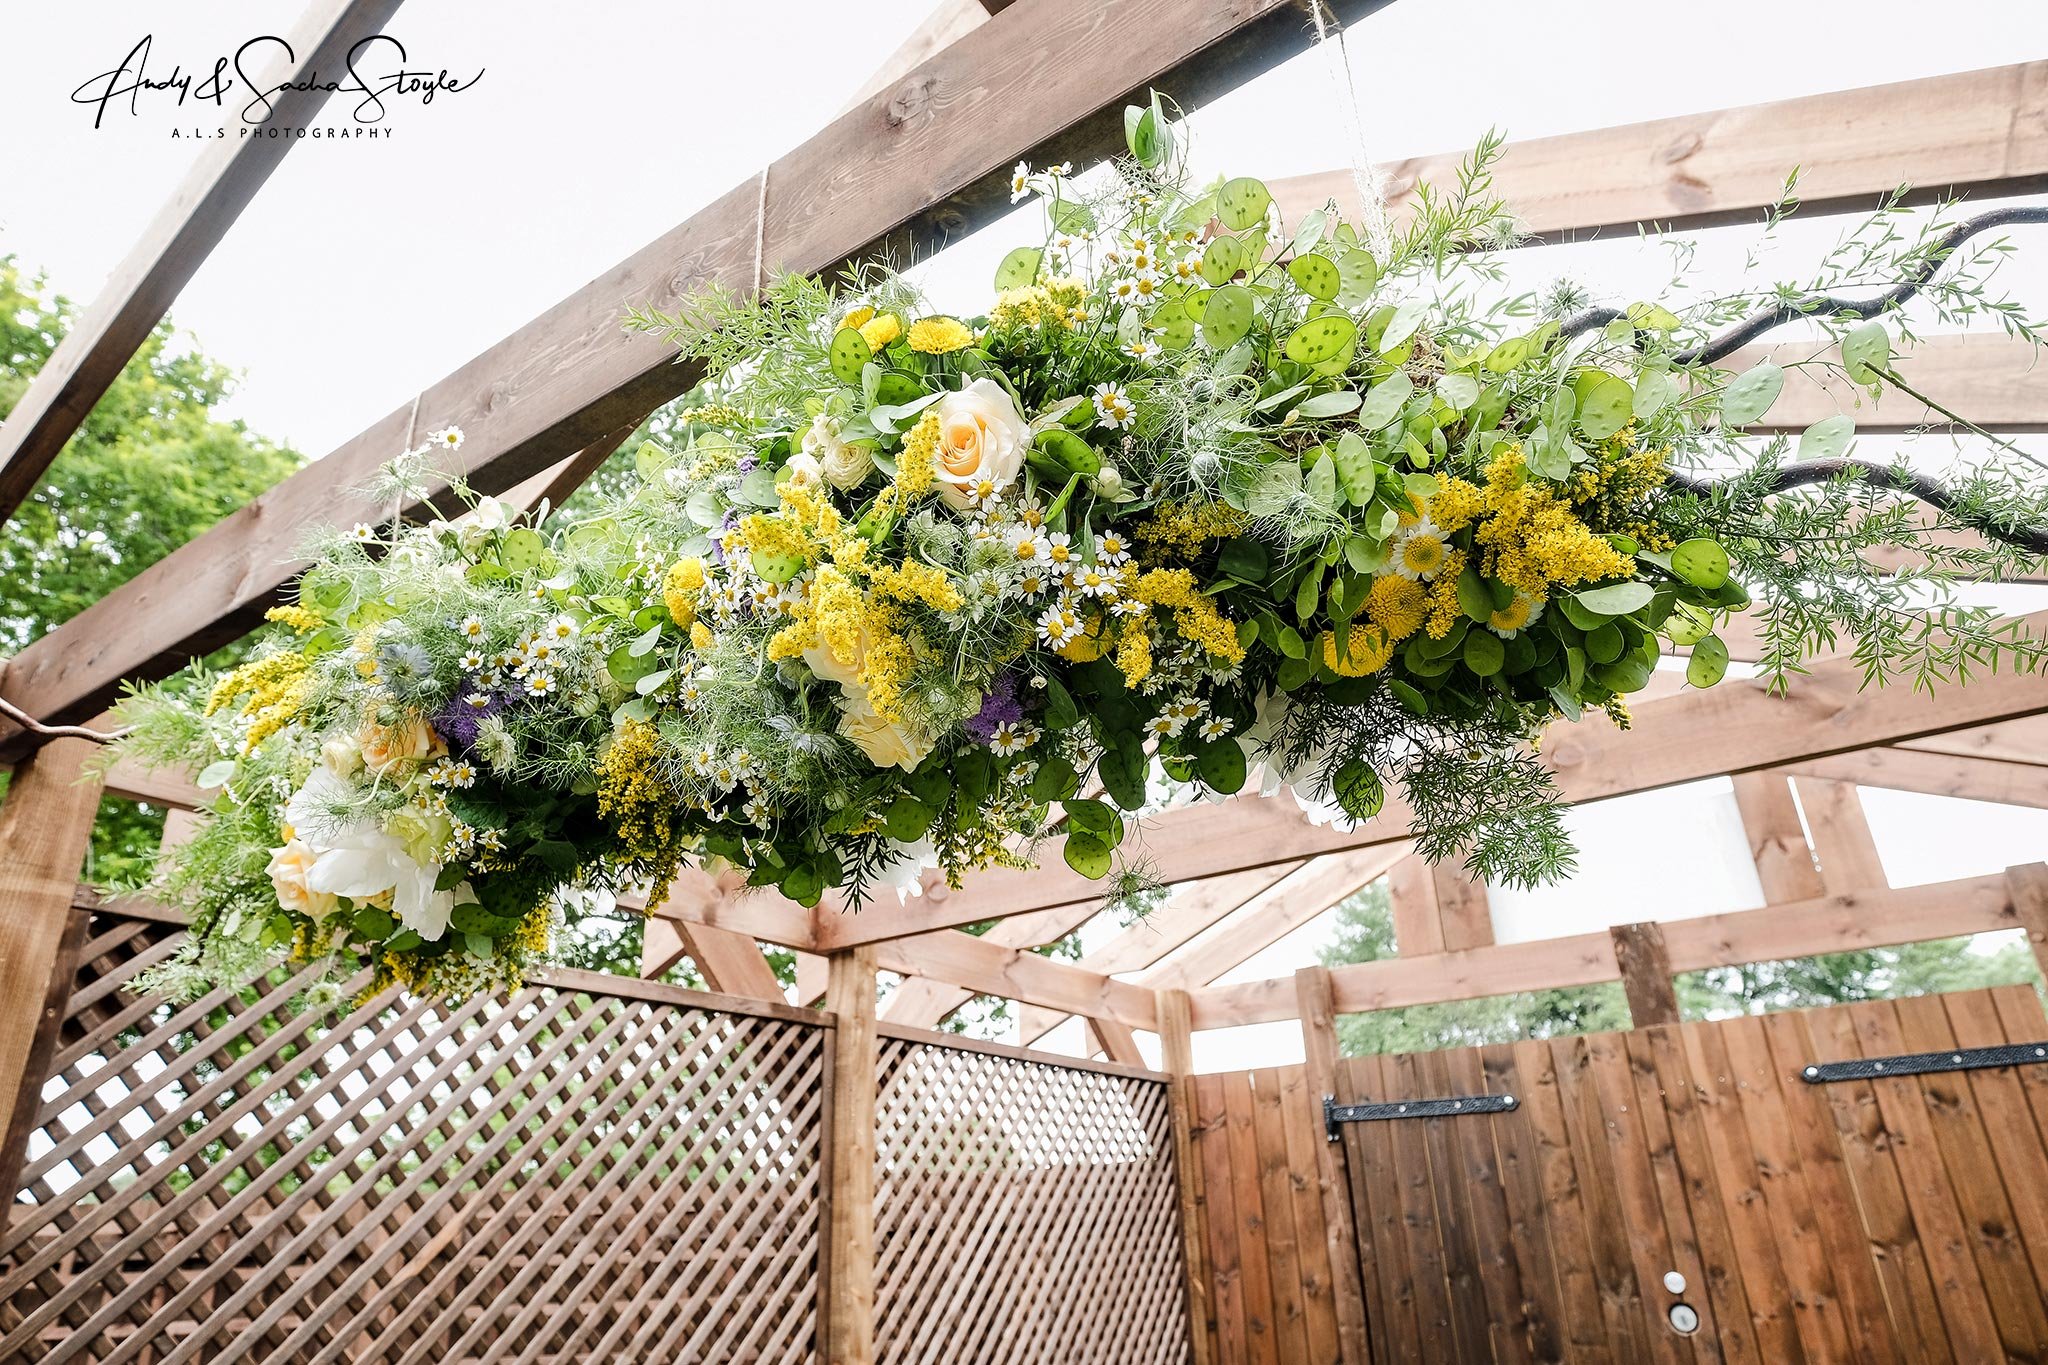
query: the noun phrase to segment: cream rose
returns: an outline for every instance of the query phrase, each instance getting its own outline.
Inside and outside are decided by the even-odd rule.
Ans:
[[[356,733],[355,738],[365,766],[378,776],[392,776],[405,765],[418,763],[447,753],[445,744],[424,716],[409,712],[404,719],[393,725],[382,725],[367,717]]]
[[[932,741],[910,727],[886,720],[874,711],[864,690],[842,689],[847,693],[841,702],[842,714],[838,732],[853,742],[878,767],[895,766],[907,772],[915,769],[934,747]]]
[[[937,491],[949,507],[960,510],[969,506],[974,485],[983,480],[1005,485],[1020,476],[1030,437],[1028,426],[1007,391],[994,381],[983,377],[957,393],[948,394],[934,406],[941,426],[936,471]]]
[[[800,452],[789,457],[785,467],[790,482],[800,487],[817,483],[822,479],[822,472],[819,460],[808,452]]]
[[[344,736],[330,739],[323,743],[321,751],[322,762],[337,776],[345,778],[353,777],[363,766],[362,754],[353,738]]]
[[[869,633],[863,628],[856,650],[850,657],[837,653],[821,634],[817,643],[804,650],[801,657],[814,675],[822,680],[836,683],[846,690],[863,686],[865,670],[865,656],[871,644]]]
[[[866,444],[850,444],[840,439],[838,422],[831,416],[820,413],[802,439],[802,451],[816,460],[824,478],[839,490],[848,491],[859,487],[877,468]]]
[[[305,843],[294,837],[273,851],[266,869],[272,881],[280,906],[316,920],[323,918],[336,908],[338,900],[334,894],[311,889],[307,880],[318,855]]]

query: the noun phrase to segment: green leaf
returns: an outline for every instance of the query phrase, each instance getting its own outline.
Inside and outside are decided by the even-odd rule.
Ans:
[[[1711,538],[1701,537],[1687,540],[1675,547],[1670,554],[1672,572],[1687,583],[1706,590],[1718,589],[1729,579],[1730,561],[1726,550]]]
[[[1036,282],[1042,263],[1042,249],[1034,247],[1019,247],[1006,254],[995,272],[994,286],[998,291],[1028,286]]]
[[[1099,880],[1108,875],[1112,866],[1111,847],[1101,839],[1092,834],[1076,832],[1067,836],[1064,842],[1063,853],[1065,860],[1074,871],[1091,880]]]
[[[1358,420],[1361,427],[1369,431],[1377,431],[1391,424],[1399,415],[1414,391],[1413,383],[1404,371],[1397,371],[1371,388],[1359,409]]]
[[[1240,538],[1226,541],[1219,552],[1217,569],[1221,572],[1244,583],[1258,583],[1264,580],[1270,568],[1270,553],[1264,545],[1254,540]]]
[[[1477,402],[1480,392],[1480,382],[1471,375],[1459,373],[1447,373],[1439,376],[1434,386],[1437,396],[1453,409],[1460,411],[1468,410]]]
[[[1504,374],[1510,372],[1526,362],[1532,350],[1532,345],[1528,338],[1509,338],[1494,346],[1488,354],[1485,362],[1487,369]]]
[[[1693,643],[1686,671],[1688,683],[1700,688],[1711,687],[1725,676],[1729,661],[1729,650],[1718,635],[1708,634]]]
[[[1669,372],[1659,367],[1645,370],[1639,375],[1632,400],[1632,414],[1639,420],[1647,420],[1672,402],[1677,396],[1677,387]]]
[[[861,386],[864,368],[873,358],[872,348],[857,329],[841,328],[834,336],[829,352],[829,364],[834,376],[850,386],[857,387]]]
[[[1838,414],[1813,424],[1802,433],[1798,445],[1798,457],[1802,460],[1838,458],[1846,452],[1855,434],[1855,423],[1848,415]]]
[[[1305,321],[1288,336],[1283,349],[1287,358],[1303,365],[1314,366],[1336,359],[1356,342],[1357,328],[1349,317],[1341,314],[1328,314]]]
[[[1760,420],[1775,402],[1782,390],[1784,379],[1784,369],[1767,359],[1729,382],[1722,395],[1720,409],[1723,424],[1730,427],[1743,427]]]
[[[1492,594],[1479,572],[1468,566],[1460,574],[1456,583],[1456,594],[1460,607],[1473,622],[1484,624],[1489,621],[1495,608]]]
[[[1063,811],[1074,830],[1096,834],[1112,844],[1121,841],[1124,824],[1122,816],[1109,804],[1093,798],[1077,798],[1063,801]]]
[[[1878,368],[1889,368],[1891,352],[1888,333],[1880,323],[1872,321],[1855,328],[1844,337],[1840,349],[1846,373],[1851,382],[1874,385],[1882,377],[1874,371]]]
[[[1427,311],[1426,302],[1420,298],[1410,298],[1400,303],[1394,310],[1376,345],[1376,349],[1383,354],[1392,351],[1415,333]]]
[[[1505,658],[1505,646],[1499,637],[1487,630],[1474,630],[1467,633],[1463,647],[1463,659],[1467,668],[1480,677],[1489,677],[1501,671]]]
[[[1589,611],[1605,617],[1623,616],[1648,605],[1654,594],[1650,585],[1640,581],[1631,580],[1576,593],[1570,599]]]
[[[898,796],[883,813],[883,829],[889,838],[906,843],[915,842],[929,830],[938,813],[933,807],[912,796]]]
[[[1241,240],[1231,236],[1218,236],[1209,243],[1204,251],[1200,267],[1201,276],[1208,284],[1219,286],[1229,283],[1246,265],[1247,254]]]
[[[1606,376],[1591,386],[1580,399],[1578,405],[1578,421],[1587,437],[1596,442],[1605,441],[1626,426],[1632,416],[1634,393],[1627,382],[1612,376]]]
[[[1380,276],[1379,266],[1373,257],[1365,250],[1351,249],[1342,253],[1337,259],[1341,283],[1336,301],[1346,309],[1356,308],[1369,299]]]
[[[1340,766],[1332,781],[1333,794],[1346,815],[1358,822],[1369,820],[1379,814],[1385,803],[1385,785],[1373,768],[1361,759],[1353,757]]]
[[[1144,804],[1146,789],[1145,773],[1146,763],[1143,751],[1113,748],[1105,751],[1097,765],[1097,775],[1109,796],[1124,810],[1136,810]]]
[[[1235,794],[1244,787],[1248,771],[1246,755],[1239,741],[1233,737],[1226,736],[1211,740],[1197,742],[1193,750],[1196,770],[1204,783],[1217,792],[1227,795]]]
[[[1304,419],[1325,419],[1343,416],[1358,409],[1362,400],[1357,391],[1341,390],[1314,395],[1307,399],[1295,409],[1295,414]]]
[[[1227,181],[1217,191],[1218,218],[1232,231],[1245,231],[1258,226],[1264,222],[1272,200],[1268,188],[1258,179],[1246,177]]]
[[[1213,291],[1207,300],[1202,323],[1204,341],[1215,350],[1222,350],[1244,337],[1249,331],[1256,317],[1256,302],[1250,291],[1241,285],[1225,284]]]
[[[1287,266],[1287,273],[1303,291],[1318,300],[1327,301],[1335,298],[1342,287],[1341,274],[1335,262],[1329,258],[1318,254],[1297,255]]]
[[[498,558],[503,567],[515,573],[521,573],[539,569],[551,558],[544,539],[540,533],[530,528],[522,527],[506,532],[498,552]]]

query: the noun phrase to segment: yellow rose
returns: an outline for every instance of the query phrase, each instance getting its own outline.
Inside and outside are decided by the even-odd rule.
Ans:
[[[1029,429],[1008,392],[993,380],[983,378],[940,400],[934,407],[939,424],[935,479],[940,497],[955,510],[965,509],[970,503],[970,489],[984,478],[1000,485],[1014,481],[1021,472],[1030,439]]]
[[[907,772],[916,768],[935,746],[931,740],[907,726],[888,721],[877,715],[869,703],[865,690],[843,689],[846,694],[841,704],[842,710],[839,733],[853,742],[878,767],[895,766]]]
[[[370,771],[380,776],[393,776],[401,769],[447,753],[445,743],[422,714],[408,712],[397,724],[384,725],[367,716],[354,736],[364,764]]]
[[[863,627],[855,651],[850,655],[837,654],[821,633],[816,643],[803,651],[802,658],[813,674],[822,680],[840,684],[842,688],[851,689],[862,687],[865,675],[865,659],[872,642],[869,632]]]
[[[272,881],[279,903],[283,908],[317,920],[325,917],[337,907],[338,900],[334,894],[311,890],[306,881],[316,857],[312,849],[294,837],[288,837],[286,844],[273,850],[266,870]]]

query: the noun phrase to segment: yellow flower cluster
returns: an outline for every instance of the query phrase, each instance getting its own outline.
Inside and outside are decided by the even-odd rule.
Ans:
[[[1436,525],[1447,534],[1462,529],[1485,513],[1487,504],[1485,492],[1468,481],[1440,472],[1436,475],[1438,491],[1428,499],[1429,515]]]
[[[662,582],[662,598],[673,620],[680,626],[687,626],[695,622],[697,597],[705,582],[705,569],[703,559],[693,556],[678,559],[667,571]]]
[[[899,338],[903,331],[900,319],[893,312],[872,317],[857,325],[857,330],[873,351],[881,350]]]
[[[1135,528],[1135,536],[1161,556],[1189,560],[1196,558],[1208,542],[1234,536],[1250,523],[1248,515],[1222,502],[1191,501],[1167,501]]]
[[[1321,635],[1323,662],[1334,672],[1345,677],[1367,676],[1384,668],[1393,656],[1396,645],[1385,630],[1375,625],[1353,624],[1349,632],[1347,649],[1340,652],[1334,632],[1325,632]]]
[[[1492,577],[1530,594],[1546,594],[1553,584],[1571,584],[1632,575],[1634,562],[1578,519],[1568,501],[1545,486],[1529,480],[1521,449],[1509,446],[1488,467],[1485,497],[1487,515],[1474,534],[1485,555],[1485,569]]]
[[[1065,321],[1065,312],[1053,303],[1049,291],[1043,286],[1034,285],[1005,289],[999,293],[989,315],[992,326],[999,328],[1038,326],[1049,322],[1057,326]]]
[[[908,333],[907,343],[911,350],[924,354],[945,354],[968,348],[975,343],[973,331],[957,320],[949,317],[922,318],[912,324]]]
[[[1405,640],[1422,627],[1429,613],[1429,586],[1420,581],[1397,574],[1386,574],[1373,580],[1364,608],[1367,619],[1382,629],[1392,641]]]
[[[937,611],[956,611],[965,601],[943,570],[924,562],[912,560],[897,566],[882,566],[871,571],[871,585],[876,595],[897,601],[921,603]]]
[[[873,639],[865,657],[865,678],[869,705],[880,718],[894,724],[903,724],[902,702],[905,689],[916,663],[916,651],[913,641],[898,627],[892,615],[878,612],[873,619],[881,631]]]
[[[265,612],[265,620],[284,624],[300,635],[318,631],[326,622],[320,615],[304,607],[295,605],[280,605],[271,608]]]
[[[611,743],[596,765],[598,813],[610,822],[629,859],[646,862],[653,885],[648,904],[657,904],[664,897],[679,865],[681,853],[673,817],[680,798],[652,769],[660,751],[660,738],[652,725],[629,720],[615,732]]]
[[[863,657],[874,606],[849,577],[835,566],[824,566],[818,570],[812,581],[808,596],[808,620],[816,639],[820,639],[836,658],[856,661]]]
[[[913,497],[927,492],[933,484],[936,471],[936,455],[941,437],[941,424],[937,412],[928,408],[919,421],[904,438],[902,449],[898,457],[895,485],[903,497]]]
[[[1618,436],[1616,447],[1609,448],[1595,463],[1575,474],[1566,489],[1582,520],[1631,536],[1647,549],[1669,550],[1675,542],[1669,535],[1641,518],[1639,508],[1664,485],[1667,473],[1668,449],[1644,450],[1625,443]]]
[[[680,423],[732,428],[745,425],[747,419],[738,408],[728,404],[712,404],[683,409],[675,415]]]
[[[1457,594],[1457,582],[1467,563],[1466,551],[1454,549],[1447,554],[1442,567],[1435,580],[1428,585],[1429,611],[1425,630],[1432,639],[1444,639],[1464,613]]]
[[[309,697],[313,686],[307,658],[297,653],[279,652],[245,663],[219,679],[211,691],[203,713],[213,715],[239,696],[245,698],[237,713],[252,719],[243,741],[245,750],[252,749],[290,723]]]
[[[1200,645],[1210,653],[1230,663],[1241,662],[1246,652],[1238,642],[1235,624],[1217,610],[1212,600],[1200,592],[1191,573],[1182,569],[1154,569],[1141,575],[1134,586],[1133,595],[1150,605],[1173,609],[1175,628],[1183,638]]]
[[[1135,618],[1125,624],[1118,642],[1115,661],[1128,687],[1136,688],[1148,679],[1154,666],[1148,627],[1142,618]]]

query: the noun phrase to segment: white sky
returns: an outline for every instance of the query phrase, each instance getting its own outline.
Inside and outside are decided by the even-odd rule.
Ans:
[[[717,196],[826,123],[925,14],[924,0],[732,6],[620,0],[564,11],[532,0],[436,0],[405,7],[387,29],[407,43],[411,66],[487,73],[475,89],[397,112],[390,142],[300,142],[173,308],[178,322],[246,378],[230,409],[260,431],[321,455]],[[2048,7],[1998,0],[1952,0],[1933,21],[1924,5],[1885,0],[1844,7],[1727,0],[1693,23],[1639,3],[1472,0],[1456,8],[1402,0],[1355,29],[1348,44],[1368,150],[1383,160],[1465,146],[1490,125],[1526,138],[2048,56]],[[178,119],[161,103],[97,129],[69,93],[153,32],[152,70],[208,64],[249,36],[286,29],[297,6],[254,0],[97,0],[92,4],[16,6],[4,26],[17,51],[9,107],[28,135],[14,139],[0,183],[0,244],[78,300],[92,296],[183,175],[197,147],[168,137]],[[1576,811],[1583,872],[1567,887],[1493,897],[1502,940],[1577,932],[1614,922],[1741,909],[1759,900],[1725,782],[1711,782]],[[1349,164],[1333,63],[1313,53],[1196,112],[1196,153],[1202,168],[1277,177]],[[1872,791],[1865,802],[1895,884],[1945,880],[2048,856],[2048,813]],[[1524,253],[1531,279],[1567,270],[1625,300],[1661,278],[1665,257],[1628,239]],[[1002,246],[999,229],[970,240],[920,273],[940,306],[974,312]],[[1292,1024],[1201,1035],[1196,1056],[1204,1069],[1298,1060],[1299,1038]],[[1280,975],[1311,960],[1329,925],[1314,922],[1225,979]],[[2048,244],[2034,234],[2035,258],[2010,278],[2042,313],[2048,306]],[[1709,233],[1702,257],[1719,277],[1740,265],[1743,231]],[[1819,223],[1790,234],[1774,261],[1795,274],[1798,250],[1833,233]]]

